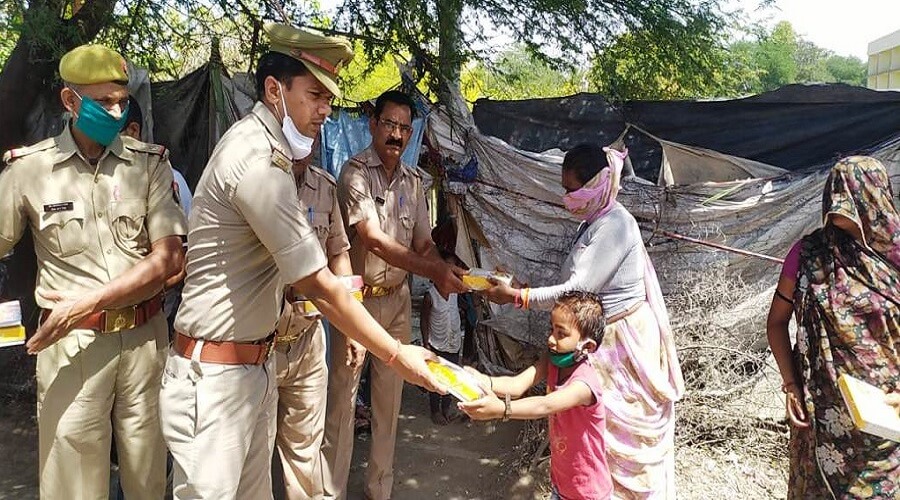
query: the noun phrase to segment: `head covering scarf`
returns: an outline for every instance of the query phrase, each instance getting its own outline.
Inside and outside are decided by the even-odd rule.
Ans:
[[[619,151],[610,147],[604,147],[602,151],[606,153],[609,166],[603,169],[583,186],[577,190],[563,196],[564,205],[574,215],[589,223],[593,222],[609,212],[615,204],[620,185],[621,175],[625,159],[628,154],[627,148],[623,151]]]
[[[809,429],[792,429],[789,498],[900,498],[900,444],[855,430],[837,386],[838,377],[845,373],[876,386],[887,392],[900,391],[900,216],[895,208],[887,172],[879,161],[871,157],[855,156],[840,160],[831,170],[823,195],[823,227],[802,239],[799,274],[795,294],[795,310],[798,326],[795,362],[803,384],[805,408],[812,422]],[[846,217],[860,229],[861,241],[833,225],[834,215]]]

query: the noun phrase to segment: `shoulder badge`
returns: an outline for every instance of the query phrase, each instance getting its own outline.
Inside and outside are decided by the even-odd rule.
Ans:
[[[176,204],[180,206],[181,204],[181,199],[180,188],[178,182],[173,180],[172,185],[172,190],[173,198]]]
[[[336,186],[337,182],[333,176],[322,168],[316,167],[311,165],[307,168],[312,172],[317,174],[323,178],[329,183],[334,186]]]
[[[283,152],[278,149],[272,149],[272,165],[281,169],[286,172],[290,173],[292,169],[292,162]]]
[[[10,163],[10,162],[35,153],[49,149],[55,145],[55,141],[51,138],[29,146],[21,147],[12,149],[4,153],[3,158],[4,163]]]
[[[157,144],[146,143],[123,135],[123,145],[127,148],[131,150],[165,157],[167,153],[167,149],[164,146]]]

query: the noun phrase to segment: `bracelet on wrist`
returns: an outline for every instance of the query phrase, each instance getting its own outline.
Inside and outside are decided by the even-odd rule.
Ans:
[[[510,395],[505,393],[504,403],[505,401],[505,406],[504,413],[502,418],[502,422],[507,422],[510,420],[511,406]]]

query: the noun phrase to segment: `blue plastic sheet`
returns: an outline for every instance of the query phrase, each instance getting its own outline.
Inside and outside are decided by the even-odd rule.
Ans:
[[[371,144],[371,136],[369,130],[369,118],[364,114],[342,110],[338,110],[328,118],[323,125],[320,155],[322,166],[336,178],[339,176],[341,167],[354,155],[362,151]],[[424,120],[421,116],[421,109],[419,109],[420,117],[413,120],[413,131],[407,147],[402,156],[403,163],[412,166],[417,166],[419,155],[424,134]]]

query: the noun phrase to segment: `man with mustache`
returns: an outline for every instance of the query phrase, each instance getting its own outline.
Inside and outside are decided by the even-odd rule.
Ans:
[[[365,307],[385,330],[401,342],[409,342],[411,334],[411,299],[407,281],[408,272],[430,278],[444,296],[467,291],[459,276],[466,272],[443,261],[432,240],[426,197],[421,178],[414,167],[402,164],[401,156],[412,134],[412,122],[416,112],[414,102],[408,95],[398,91],[388,91],[377,98],[374,114],[369,123],[372,140],[371,146],[351,159],[343,167],[338,183],[338,197],[351,245],[350,256],[354,274],[363,275]],[[354,438],[354,406],[362,363],[352,363],[355,346],[341,335],[333,337],[323,454],[325,458],[325,490],[327,498],[345,498]],[[381,360],[373,358],[371,366],[372,420],[372,442],[365,484],[365,497],[375,500],[389,499],[392,491],[394,448],[403,383]]]

